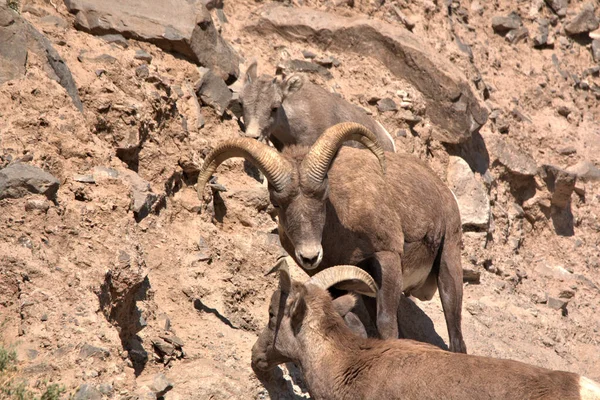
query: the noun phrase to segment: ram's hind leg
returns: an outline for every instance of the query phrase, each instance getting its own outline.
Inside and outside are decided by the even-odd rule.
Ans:
[[[437,282],[448,331],[449,337],[449,345],[450,351],[454,352],[467,353],[466,346],[463,339],[461,325],[462,298],[463,296],[463,274],[461,262],[460,240],[445,240],[442,245],[438,276]]]

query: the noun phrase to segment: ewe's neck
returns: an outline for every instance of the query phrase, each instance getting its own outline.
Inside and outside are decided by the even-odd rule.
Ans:
[[[363,340],[361,337],[355,336],[345,324],[341,318],[337,318],[333,321],[319,321],[319,326],[314,323],[302,328],[302,353],[298,360],[312,396],[316,399],[334,399],[343,397],[342,393],[332,387],[340,378],[343,374],[344,362],[349,353]]]

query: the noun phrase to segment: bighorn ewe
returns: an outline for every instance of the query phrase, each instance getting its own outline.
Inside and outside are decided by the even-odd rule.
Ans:
[[[395,145],[393,139],[383,126],[368,116],[363,110],[339,97],[312,83],[300,75],[294,73],[281,82],[271,76],[265,75],[257,76],[257,65],[254,61],[246,72],[244,79],[244,86],[240,98],[243,105],[243,113],[246,130],[246,136],[256,138],[268,138],[280,152],[284,146],[295,144],[312,145],[320,135],[328,128],[340,122],[350,121],[362,124],[374,132],[385,150],[395,152]]]
[[[462,274],[460,245],[462,232],[459,210],[452,193],[426,164],[409,155],[384,152],[373,133],[357,123],[342,123],[328,129],[311,148],[296,146],[286,147],[281,154],[271,147],[248,138],[231,139],[219,145],[207,156],[199,174],[197,188],[200,199],[205,185],[220,163],[231,157],[244,157],[259,167],[269,182],[271,203],[278,208],[280,240],[286,251],[311,275],[323,269],[340,264],[359,265],[374,277],[380,287],[375,306],[372,300],[367,304],[381,338],[398,338],[398,306],[403,292],[424,300],[430,300],[438,287],[450,338],[449,348],[456,352],[466,352],[461,330]],[[359,141],[377,157],[372,157],[369,151],[341,146],[348,140]],[[387,175],[383,173],[387,159]]]
[[[311,395],[315,399],[402,399],[406,400],[471,399],[511,399],[600,400],[600,385],[584,377],[568,372],[554,371],[510,360],[449,353],[431,345],[406,339],[392,340],[366,339],[353,335],[337,312],[327,289],[331,285],[351,279],[363,283],[364,293],[374,294],[377,285],[363,270],[349,266],[336,266],[316,274],[307,283],[292,282],[284,268],[280,275],[280,287],[271,300],[269,326],[264,329],[252,350],[252,366],[258,374],[273,368],[282,361],[292,361],[300,367]]]

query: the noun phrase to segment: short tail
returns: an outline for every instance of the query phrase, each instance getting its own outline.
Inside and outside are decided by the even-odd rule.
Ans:
[[[592,380],[582,376],[580,379],[580,396],[581,400],[600,400],[600,385]]]

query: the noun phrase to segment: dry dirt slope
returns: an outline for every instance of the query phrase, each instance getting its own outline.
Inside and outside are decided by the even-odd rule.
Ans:
[[[0,167],[11,167],[21,162],[42,168],[61,182],[53,202],[39,193],[0,199],[0,341],[18,351],[18,379],[25,379],[30,390],[41,393],[50,383],[59,383],[78,398],[154,398],[168,387],[158,374],[165,374],[172,387],[164,398],[198,399],[261,398],[265,395],[249,368],[250,349],[266,318],[266,306],[276,279],[263,276],[279,253],[272,210],[264,187],[245,173],[242,161],[228,161],[219,169],[218,182],[227,187],[215,209],[202,212],[192,185],[194,166],[218,141],[239,135],[238,122],[207,105],[202,106],[203,128],[192,93],[201,73],[192,62],[143,41],[127,40],[126,46],[74,29],[75,18],[62,2],[21,1],[22,16],[47,38],[70,69],[85,111],[80,113],[63,87],[49,77],[46,60],[35,51],[27,53],[25,74],[0,84]],[[249,1],[224,2],[222,33],[244,60],[258,58],[262,72],[273,73],[277,65],[291,59],[304,59],[302,50],[336,58],[340,66],[330,68],[331,79],[311,74],[312,79],[373,113],[395,135],[398,148],[427,160],[444,179],[455,177],[456,155],[468,163],[467,183],[477,182],[490,206],[491,221],[465,229],[463,265],[481,274],[480,284],[465,284],[463,327],[470,353],[511,358],[543,366],[577,372],[600,381],[599,305],[600,231],[600,190],[589,174],[580,174],[565,207],[557,207],[557,171],[585,162],[600,164],[600,133],[598,129],[598,71],[590,36],[569,36],[564,29],[584,5],[573,0],[563,13],[535,0],[524,2],[453,2],[355,1],[353,8],[339,2],[305,1],[303,5],[341,17],[368,16],[404,30],[402,20],[449,65],[462,71],[474,93],[491,114],[489,120],[472,140],[460,145],[441,144],[426,114],[427,103],[417,88],[388,69],[384,61],[317,41],[246,28],[262,19],[263,4]],[[492,19],[515,11],[521,18],[517,40],[494,32]],[[419,304],[442,338],[447,335],[438,298]],[[380,111],[376,104],[381,97],[408,104],[396,111]],[[420,316],[422,328],[404,325],[405,334],[416,336],[432,329],[428,318]],[[536,34],[546,26],[551,44],[534,47]],[[219,9],[213,11],[214,22],[219,21]]]

